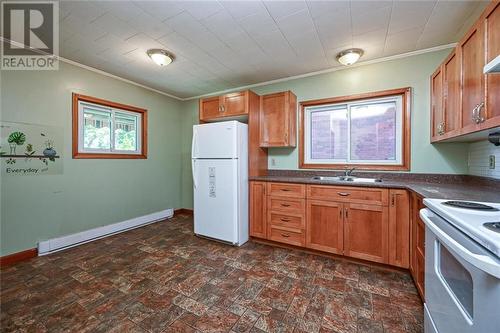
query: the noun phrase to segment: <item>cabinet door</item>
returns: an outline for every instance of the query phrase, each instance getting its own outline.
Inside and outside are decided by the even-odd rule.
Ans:
[[[440,67],[436,71],[431,77],[431,108],[432,112],[431,117],[431,136],[435,141],[439,136],[444,134],[445,122],[444,124],[443,103],[443,77],[442,68]]]
[[[261,97],[261,102],[260,119],[261,123],[260,132],[260,145],[263,147],[294,147],[296,144],[296,136],[295,132],[296,124],[296,107],[297,107],[295,95],[289,91],[266,95]]]
[[[250,210],[249,214],[250,222],[250,236],[255,237],[262,238],[266,238],[267,227],[266,218],[267,213],[266,210],[266,182],[260,182],[250,181]]]
[[[247,95],[245,91],[239,92],[227,94],[222,96],[222,100],[223,114],[225,116],[232,116],[248,114],[247,101]]]
[[[500,54],[500,2],[493,2],[487,10],[487,14],[485,19],[486,41],[486,63],[491,61]],[[486,116],[485,127],[489,128],[493,126],[500,126],[500,74],[486,74],[487,83]]]
[[[200,120],[209,120],[215,118],[221,117],[222,115],[222,111],[220,107],[220,97],[218,96],[216,97],[207,98],[203,99],[200,99],[199,112],[200,112],[199,116]]]
[[[389,219],[389,264],[405,268],[409,267],[410,230],[410,202],[409,193],[405,190],[400,190],[390,189],[390,196]]]
[[[424,280],[425,258],[425,226],[419,215],[420,210],[425,207],[424,206],[421,198],[415,194],[412,194],[411,230],[410,257],[410,271],[422,299],[424,298]]]
[[[382,263],[388,263],[388,207],[383,206],[346,203],[344,207],[345,214],[344,219],[344,255]]]
[[[306,236],[306,247],[331,253],[342,254],[343,250],[343,203],[311,200],[307,200]]]
[[[462,73],[462,80],[461,84],[462,90],[462,99],[461,103],[462,117],[462,125],[465,133],[471,132],[480,129],[473,118],[476,116],[474,113],[478,106],[484,102],[484,81],[483,68],[485,63],[484,51],[484,31],[483,26],[479,21],[459,45],[457,49],[459,50],[460,54]],[[480,116],[484,116],[484,110],[480,110]]]
[[[443,66],[444,88],[443,113],[444,111],[444,130],[446,133],[458,130],[460,127],[460,74],[459,59],[454,51],[445,61]]]

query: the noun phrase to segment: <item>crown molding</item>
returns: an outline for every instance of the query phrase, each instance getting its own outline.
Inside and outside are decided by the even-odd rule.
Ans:
[[[204,97],[222,94],[239,90],[244,90],[256,87],[293,80],[343,70],[394,60],[422,54],[434,52],[455,47],[458,43],[451,43],[433,47],[385,57],[378,58],[366,61],[362,61],[350,66],[340,66],[293,76],[247,85],[232,88],[200,95],[182,98],[174,95],[148,86],[107,72],[60,56],[57,56],[58,60],[102,75],[122,81],[180,101],[188,101]],[[24,45],[14,41],[9,41],[21,46]],[[0,41],[7,40],[0,36]]]
[[[183,98],[183,101],[187,101],[204,97],[222,94],[238,90],[244,90],[256,87],[277,83],[313,76],[327,73],[349,69],[398,59],[434,52],[455,47],[458,43],[451,43],[430,48],[418,50],[400,54],[363,61],[350,66],[341,66],[293,76],[252,84],[224,90],[191,97]]]
[[[61,61],[72,65],[78,67],[100,74],[105,76],[125,82],[154,92],[180,101],[184,101],[185,99],[165,92],[145,85],[116,75],[110,73],[90,66],[85,65],[80,63],[60,56],[56,57]]]

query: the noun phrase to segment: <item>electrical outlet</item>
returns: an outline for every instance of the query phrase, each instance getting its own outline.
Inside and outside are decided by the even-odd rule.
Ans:
[[[271,164],[272,166],[276,166],[276,163],[275,158],[271,158]]]
[[[495,169],[495,155],[489,155],[489,169]]]

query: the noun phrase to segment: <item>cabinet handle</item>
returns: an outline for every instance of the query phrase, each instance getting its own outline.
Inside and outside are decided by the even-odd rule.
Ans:
[[[292,220],[284,218],[283,218],[279,219],[283,222],[289,222]]]
[[[480,123],[484,122],[485,118],[481,116],[481,111],[484,106],[484,102],[481,102],[477,107],[477,112],[476,110],[477,118],[476,123]]]
[[[225,106],[223,105],[221,106],[222,112],[225,112]]]
[[[281,236],[287,238],[291,236],[289,234],[281,233]]]
[[[478,103],[473,109],[472,112],[472,119],[477,125],[478,121],[478,117],[477,112],[479,105]]]
[[[288,192],[292,190],[289,189],[281,189],[281,191]]]
[[[345,213],[345,217],[347,220],[348,216],[348,209],[346,208],[344,208]]]
[[[281,204],[282,207],[288,207],[291,205],[289,204]]]
[[[446,123],[442,122],[437,126],[437,129],[438,135],[442,135],[445,134],[445,124]]]
[[[338,195],[343,196],[349,196],[350,194],[351,193],[343,192],[337,192]]]
[[[395,194],[392,194],[391,197],[391,206],[393,206],[394,208],[395,204]]]

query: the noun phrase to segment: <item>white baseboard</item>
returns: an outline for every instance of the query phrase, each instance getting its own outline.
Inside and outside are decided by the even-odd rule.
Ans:
[[[167,209],[162,211],[142,216],[121,222],[84,231],[39,242],[38,245],[38,255],[45,255],[83,244],[99,239],[136,228],[172,217],[174,212],[173,209]]]

